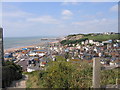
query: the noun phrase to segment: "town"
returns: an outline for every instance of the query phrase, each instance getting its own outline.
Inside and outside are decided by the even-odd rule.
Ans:
[[[81,61],[87,61],[92,64],[94,56],[95,57],[100,57],[100,61],[101,65],[110,68],[115,68],[120,67],[120,55],[119,57],[120,50],[120,46],[119,33],[109,32],[107,33],[89,34],[84,34],[68,35],[68,36],[54,42],[48,43],[43,44],[45,45],[39,45],[31,47],[23,48],[20,49],[7,52],[4,53],[4,60],[7,61],[12,61],[17,64],[21,66],[25,72],[30,72],[38,70],[44,70],[47,65],[47,63],[52,61],[57,62],[56,56],[57,57],[59,56],[65,58],[66,62],[73,62],[78,63]],[[104,35],[110,36],[113,35],[117,37],[115,39],[114,37],[109,39],[109,38],[105,40],[102,40],[102,36],[100,39],[103,41],[97,40],[99,41],[88,38],[84,38],[83,35],[88,37],[89,36],[93,37]]]
[[[120,16],[118,10],[119,4],[120,4],[118,0],[111,2],[104,1],[100,0],[97,2],[94,0],[88,0],[84,2],[79,0],[71,0],[59,1],[55,0],[51,2],[52,1],[47,1],[43,2],[37,0],[33,1],[20,1],[16,2],[15,0],[9,0],[5,2],[1,3],[1,7],[0,16],[2,21],[0,23],[0,59],[1,63],[0,69],[2,73],[0,75],[0,87],[4,89],[16,89],[20,88],[24,89],[33,88],[37,89],[46,88],[65,88],[63,89],[74,88],[78,89],[80,88],[97,89],[95,88],[105,89],[120,90],[120,71],[119,73],[120,65],[120,42],[119,21],[118,16]]]

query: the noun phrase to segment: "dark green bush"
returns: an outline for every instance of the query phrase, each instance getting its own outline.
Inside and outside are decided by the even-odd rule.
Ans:
[[[12,81],[21,79],[22,77],[22,68],[18,65],[17,65],[12,62],[8,61],[4,63],[4,66],[2,66],[2,87],[4,88],[10,86],[10,85],[12,82]]]

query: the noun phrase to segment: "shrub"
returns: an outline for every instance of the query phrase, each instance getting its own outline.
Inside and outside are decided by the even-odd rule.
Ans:
[[[22,77],[22,68],[18,65],[17,65],[12,62],[8,61],[6,62],[5,62],[3,67],[2,68],[2,77],[3,75],[2,80],[2,87],[4,88],[10,86],[10,85],[12,82],[12,81],[21,79]]]

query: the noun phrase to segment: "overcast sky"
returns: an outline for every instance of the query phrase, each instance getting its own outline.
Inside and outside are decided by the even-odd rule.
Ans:
[[[102,2],[104,3],[99,2],[95,3],[96,2],[86,2],[82,3],[82,2],[77,3],[77,2],[72,3],[52,2],[27,2],[5,2],[3,3],[2,4],[2,10],[3,20],[2,20],[4,31],[4,36],[7,37],[17,37],[36,36],[61,36],[70,34],[83,33],[88,33],[107,32],[118,32],[118,13],[117,8],[118,10],[117,2]]]

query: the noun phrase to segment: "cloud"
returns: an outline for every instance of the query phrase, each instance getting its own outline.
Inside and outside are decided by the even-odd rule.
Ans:
[[[12,5],[7,3],[3,3],[2,6],[2,12],[3,18],[7,19],[10,18],[14,19],[15,17],[15,19],[18,18],[18,19],[21,18],[25,18],[29,17],[33,15],[34,14],[23,10],[19,8],[15,5]]]
[[[2,17],[2,11],[0,9],[0,22],[2,19],[1,20]]]
[[[14,21],[4,20],[3,18],[3,23],[4,33],[5,31],[4,36],[10,37],[17,36],[15,37],[23,35],[21,36],[23,36],[27,34],[27,33],[24,32],[30,32],[28,31],[32,29],[29,27],[33,27],[34,26],[33,23],[26,22],[25,20],[23,21],[16,21],[12,20]]]
[[[91,26],[99,25],[97,26],[102,25],[104,26],[113,22],[116,22],[117,25],[117,21],[110,19],[103,18],[101,19],[97,19],[84,21],[74,22],[71,24],[75,25],[86,26],[90,26],[93,25]]]
[[[63,16],[62,19],[67,20],[72,18],[69,16]]]
[[[102,19],[97,19],[85,21],[78,22],[74,22],[71,24],[78,25],[82,25],[80,26],[87,25],[93,25],[102,23],[107,21],[108,20],[104,18]]]
[[[61,5],[65,5],[63,6],[70,5],[78,5],[79,2],[75,1],[74,2],[70,2],[64,1],[64,3],[63,1]]]
[[[0,1],[0,27],[2,27],[2,3]]]
[[[101,13],[96,14],[92,15],[86,15],[88,14],[83,15],[85,17],[81,17],[82,15],[76,13],[74,15],[73,11],[72,11],[68,9],[61,9],[64,10],[60,12],[61,17],[60,18],[56,18],[53,16],[48,14],[43,16],[39,15],[36,13],[32,13],[24,11],[23,11],[19,9],[18,8],[14,10],[14,7],[12,10],[8,10],[3,12],[4,16],[3,21],[5,33],[5,36],[30,36],[34,35],[38,36],[43,35],[61,35],[73,33],[81,33],[98,32],[112,31],[117,31],[118,28],[117,27],[118,22],[115,20],[114,20],[103,18],[105,16]],[[72,18],[72,20],[68,21],[64,21],[70,19]],[[80,20],[85,20],[83,21],[78,21]],[[79,17],[76,15],[80,15]],[[77,17],[72,17],[75,16]],[[103,19],[100,19],[101,18]]]
[[[62,14],[62,19],[67,20],[73,18],[71,16],[74,14],[69,10],[65,9],[67,10],[63,10],[61,14]]]
[[[99,32],[106,32],[104,31],[108,32],[112,31],[117,32],[118,28],[118,21],[116,19],[112,19],[103,18],[101,19],[88,20],[84,21],[73,22],[72,25],[75,29],[73,30],[76,32],[81,31],[79,32],[84,33]]]
[[[69,10],[63,10],[62,13],[62,15],[70,16],[74,14]]]
[[[91,21],[92,20],[88,21],[75,22],[71,23],[74,25],[80,25],[81,26],[91,24],[99,22],[98,20],[93,20]]]
[[[118,12],[118,4],[113,6],[110,8],[110,11],[114,12]]]
[[[44,0],[34,0],[34,2],[44,2],[42,1],[47,2],[56,2],[54,1],[59,2],[63,1],[66,2],[119,2],[119,0],[50,0],[52,1]],[[33,0],[2,0],[2,2],[33,2]]]
[[[6,12],[3,12],[3,17],[7,17],[16,18],[23,18],[28,17],[32,15],[34,14],[32,14],[27,12],[21,11],[13,11],[9,12],[10,11]]]
[[[50,16],[40,16],[42,17],[32,18],[27,19],[27,21],[35,22],[39,22],[45,24],[59,24],[59,21],[58,20],[53,18]]]

